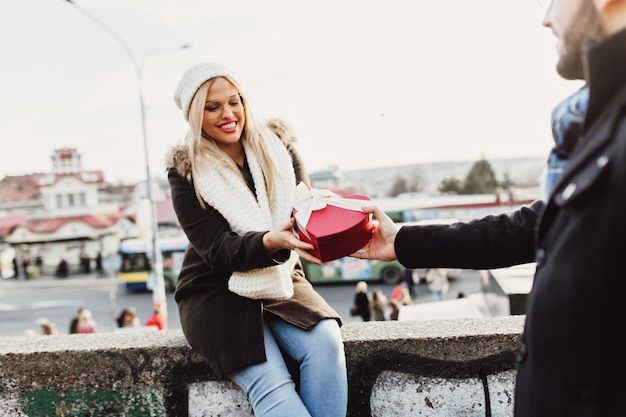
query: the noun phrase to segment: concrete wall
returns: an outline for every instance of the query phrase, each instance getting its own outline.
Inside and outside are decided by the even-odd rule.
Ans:
[[[252,416],[250,405],[241,391],[229,381],[216,379],[199,355],[191,351],[179,329],[166,331],[130,334],[116,333],[52,336],[27,336],[0,338],[0,417],[138,417],[157,416],[180,417]],[[514,360],[525,316],[397,322],[346,323],[343,329],[349,376],[349,416],[462,416],[491,417],[512,415],[515,364]]]

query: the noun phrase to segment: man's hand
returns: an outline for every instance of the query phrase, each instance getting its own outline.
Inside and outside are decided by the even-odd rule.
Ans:
[[[397,233],[400,227],[394,223],[392,219],[381,209],[377,206],[363,206],[362,210],[367,213],[372,213],[378,221],[371,238],[367,245],[358,251],[349,256],[362,259],[373,259],[385,261],[391,261],[397,259],[394,246]]]

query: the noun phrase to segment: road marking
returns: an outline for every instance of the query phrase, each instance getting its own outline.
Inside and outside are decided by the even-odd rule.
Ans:
[[[12,304],[0,303],[0,311],[11,311],[34,310],[55,307],[76,306],[80,306],[84,304],[83,300],[53,300],[49,301],[38,301],[21,305],[16,304]]]

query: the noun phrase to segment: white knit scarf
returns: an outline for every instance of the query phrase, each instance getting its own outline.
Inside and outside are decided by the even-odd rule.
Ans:
[[[269,230],[289,220],[292,210],[296,180],[291,158],[284,145],[277,136],[268,132],[266,139],[267,150],[278,169],[279,174],[271,180],[275,184],[274,191],[273,211],[270,207],[262,171],[257,158],[244,141],[244,149],[256,191],[256,198],[238,175],[229,168],[207,161],[200,163],[197,168],[197,178],[194,178],[202,197],[207,203],[221,213],[233,231],[240,235],[250,231],[260,231]],[[247,271],[234,271],[229,280],[229,290],[245,297],[256,299],[287,299],[293,295],[293,285],[291,274],[298,257],[295,251],[291,251],[290,257],[284,264]]]

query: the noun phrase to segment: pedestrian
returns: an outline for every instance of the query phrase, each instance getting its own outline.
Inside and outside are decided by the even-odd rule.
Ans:
[[[371,321],[371,309],[372,295],[369,291],[367,281],[359,281],[356,285],[354,298],[352,310],[350,315],[356,316],[360,316],[364,322]]]
[[[406,289],[406,284],[403,280],[402,282],[394,286],[390,295],[390,300],[397,299],[401,298],[403,290]]]
[[[427,287],[430,291],[434,301],[442,301],[445,295],[449,289],[449,282],[448,277],[447,268],[428,268],[426,272],[426,277]]]
[[[77,311],[76,315],[71,319],[69,329],[69,334],[76,334],[77,332],[77,327],[79,319],[79,317],[83,309],[81,306]]]
[[[22,269],[23,275],[25,280],[29,280],[31,277],[31,271],[32,273],[31,266],[31,259],[30,257],[27,253],[22,259]]]
[[[146,326],[151,327],[151,326],[155,327],[159,330],[164,330],[166,327],[166,322],[165,318],[161,312],[157,309],[155,309],[150,317],[146,320],[145,325]]]
[[[41,335],[57,335],[58,333],[56,325],[47,318],[46,317],[42,317],[38,319],[37,318],[36,322],[38,326],[39,326],[41,331]]]
[[[370,307],[371,312],[372,310],[373,316],[373,321],[385,321],[386,319],[387,298],[384,294],[381,289],[377,289],[373,291]]]
[[[16,279],[17,281],[19,278],[19,270],[17,257],[13,257],[12,263],[13,267],[13,273],[12,278]]]
[[[65,258],[61,257],[55,273],[55,276],[59,278],[67,278],[68,274],[68,264]]]
[[[175,294],[182,329],[191,347],[203,355],[217,377],[227,377],[241,387],[251,403],[255,416],[281,415],[288,416],[345,416],[347,412],[347,374],[339,314],[319,295],[305,278],[300,259],[317,260],[306,252],[314,247],[299,240],[293,232],[292,205],[296,186],[300,181],[309,185],[308,175],[294,142],[294,134],[288,125],[281,121],[260,122],[254,117],[253,106],[233,71],[218,63],[199,63],[185,72],[175,90],[174,99],[189,127],[184,144],[174,147],[166,159],[172,199],[177,218],[190,243],[185,255]],[[286,360],[299,367],[299,381],[292,380]]]
[[[403,281],[405,284],[406,288],[407,288],[411,298],[413,298],[416,296],[415,287],[416,282],[414,277],[418,277],[417,271],[411,268],[405,268],[403,279]]]
[[[36,276],[39,277],[43,272],[43,259],[41,255],[37,255],[35,258],[34,264],[36,272]]]
[[[103,278],[104,276],[103,261],[101,252],[98,252],[98,253],[95,260],[95,268],[96,274],[98,278]]]
[[[80,255],[80,258],[81,272],[85,274],[90,274],[91,272],[91,260],[87,253],[83,250]]]
[[[389,318],[390,320],[397,321],[399,316],[401,305],[400,301],[397,299],[391,298],[389,301]]]
[[[404,281],[399,284],[393,287],[391,294],[389,298],[391,302],[391,300],[397,300],[400,305],[405,305],[412,304],[413,300],[407,287],[406,283]]]
[[[96,333],[98,327],[96,321],[93,319],[91,311],[87,309],[82,309],[78,314],[78,321],[76,327],[76,333],[80,334],[91,333]]]
[[[409,305],[414,303],[411,297],[407,288],[403,287],[400,291],[395,298],[390,298],[389,303],[389,320],[398,320],[400,309],[404,306]]]
[[[135,327],[140,327],[140,321],[136,314],[136,307],[130,306],[125,308],[117,315],[116,321],[118,328]]]

